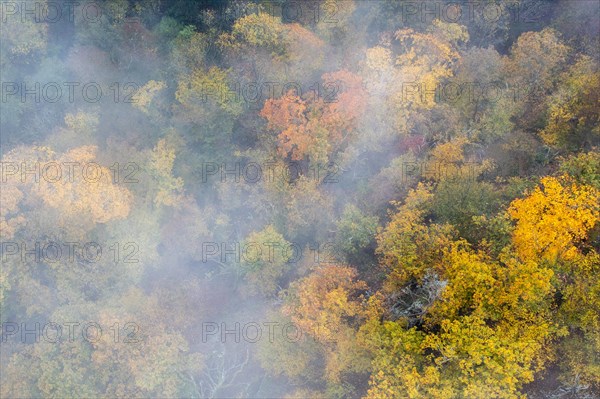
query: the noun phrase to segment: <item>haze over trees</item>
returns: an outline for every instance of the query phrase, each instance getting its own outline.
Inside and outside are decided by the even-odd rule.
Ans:
[[[600,389],[600,4],[594,0],[435,1],[365,0],[264,1],[260,0],[115,0],[77,1],[0,2],[0,397],[5,398],[387,398],[434,399],[599,398]]]

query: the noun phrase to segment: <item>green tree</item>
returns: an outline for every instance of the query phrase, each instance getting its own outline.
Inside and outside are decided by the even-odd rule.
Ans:
[[[293,255],[291,245],[271,224],[260,231],[253,232],[249,234],[243,244],[243,248],[247,249],[243,255],[241,266],[242,272],[249,285],[251,294],[255,292],[268,296],[276,295],[279,285],[280,279],[284,273],[288,262]]]
[[[350,263],[359,266],[361,262],[368,258],[368,251],[374,249],[373,245],[375,241],[375,237],[379,219],[375,216],[370,216],[366,215],[352,203],[345,207],[342,217],[337,221],[336,245],[345,255],[347,259]]]

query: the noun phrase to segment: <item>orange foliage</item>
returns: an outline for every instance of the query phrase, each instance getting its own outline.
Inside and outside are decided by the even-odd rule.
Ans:
[[[283,308],[283,313],[291,317],[294,322],[304,331],[308,331],[318,339],[331,339],[333,334],[340,331],[345,318],[364,315],[365,309],[363,305],[362,296],[357,296],[358,292],[367,288],[366,283],[357,279],[357,273],[355,269],[349,267],[336,265],[328,265],[318,269],[306,278],[292,284],[288,303]]]
[[[280,98],[266,101],[260,115],[267,119],[269,129],[279,132],[279,152],[282,157],[289,155],[295,160],[301,160],[307,156],[313,160],[323,160],[337,149],[356,128],[360,117],[364,113],[366,106],[366,93],[362,85],[362,78],[346,70],[342,70],[322,75],[326,95],[322,98],[314,99],[313,93],[309,93],[303,98],[290,92]]]

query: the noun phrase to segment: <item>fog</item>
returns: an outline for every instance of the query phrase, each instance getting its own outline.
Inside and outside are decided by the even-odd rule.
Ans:
[[[360,398],[596,398],[600,393],[598,332],[599,166],[598,76],[600,16],[598,1],[537,0],[487,1],[318,0],[314,1],[205,0],[1,1],[0,6],[0,259],[0,397],[13,398]]]

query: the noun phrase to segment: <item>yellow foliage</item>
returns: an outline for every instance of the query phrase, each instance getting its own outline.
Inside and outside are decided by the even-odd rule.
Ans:
[[[419,183],[416,189],[409,192],[404,205],[398,207],[398,211],[393,215],[391,221],[377,236],[378,245],[377,252],[382,256],[381,261],[387,272],[386,290],[391,291],[403,286],[412,279],[421,280],[431,268],[435,268],[439,261],[443,248],[450,246],[453,233],[452,227],[448,225],[425,224],[426,209],[433,196],[429,187]]]
[[[77,114],[67,114],[64,119],[66,126],[77,133],[82,134],[90,134],[90,131],[94,131],[97,126],[99,122],[99,117],[95,114],[80,112],[75,113]]]
[[[196,122],[205,122],[214,116],[214,111],[211,107],[214,105],[231,116],[236,116],[242,112],[242,104],[241,99],[235,99],[231,91],[228,71],[219,69],[218,67],[211,67],[207,72],[202,69],[196,69],[189,74],[183,76],[179,79],[177,90],[175,94],[176,99],[180,102],[184,113],[184,117]]]
[[[574,259],[579,252],[575,244],[586,238],[587,234],[596,224],[599,220],[600,214],[600,193],[591,186],[579,185],[570,181],[566,177],[561,180],[553,177],[546,177],[541,180],[542,187],[538,187],[526,198],[513,200],[508,213],[517,222],[513,235],[513,241],[518,254],[523,259],[527,260],[544,259],[553,263],[561,259],[567,260]]]
[[[281,23],[281,19],[273,16],[267,13],[262,12],[248,15],[238,19],[234,23],[231,34],[225,33],[220,36],[219,40],[219,44],[224,47],[237,51],[247,51],[254,47],[261,47],[271,51],[271,56],[276,58],[285,56],[284,24]]]
[[[563,65],[570,50],[561,40],[558,32],[550,28],[546,28],[538,32],[526,32],[519,36],[516,42],[512,47],[510,56],[506,61],[506,69],[513,82],[521,89],[527,88],[544,89],[551,87],[552,80],[556,78],[558,69]]]
[[[356,299],[352,299],[357,292],[366,288],[364,281],[356,280],[356,270],[345,266],[329,265],[320,268],[304,279],[292,284],[287,304],[283,308],[284,314],[289,315],[296,324],[305,331],[309,332],[317,338],[327,340],[333,338],[343,323],[344,317],[360,317],[364,311],[361,301]]]
[[[437,104],[436,91],[445,80],[452,77],[455,66],[461,58],[458,48],[458,42],[469,40],[465,28],[455,24],[446,24],[438,20],[429,32],[418,32],[412,29],[401,29],[395,32],[395,38],[399,46],[398,50],[393,57],[387,49],[381,47],[368,50],[366,64],[366,73],[369,80],[369,86],[381,95],[390,98],[384,103],[392,115],[386,115],[389,124],[389,117],[393,118],[394,128],[406,134],[412,130],[419,120],[428,117],[422,112],[432,110]],[[388,57],[392,57],[393,68],[388,68]],[[382,79],[386,84],[381,84]]]
[[[146,396],[161,397],[172,397],[178,394],[181,372],[199,372],[204,366],[203,357],[199,354],[190,352],[188,343],[181,332],[172,329],[164,314],[165,310],[161,298],[156,295],[148,296],[138,289],[132,289],[119,298],[119,306],[101,309],[97,320],[101,326],[119,326],[119,331],[114,330],[112,334],[103,334],[91,344],[93,350],[91,355],[92,365],[98,368],[109,382],[106,389],[109,396],[116,397]]]
[[[597,63],[585,55],[562,76],[559,88],[550,100],[548,124],[539,134],[546,144],[573,149],[586,145],[590,141],[596,140],[600,135],[600,98],[598,94],[600,90],[600,78]]]
[[[357,343],[356,332],[356,327],[366,317],[367,307],[362,293],[367,287],[366,283],[357,279],[357,271],[349,267],[336,265],[327,265],[317,269],[307,277],[291,284],[282,311],[285,315],[290,317],[299,329],[312,337],[321,344],[324,350],[326,359],[325,372],[327,380],[335,383],[339,382],[343,371],[364,371],[370,364],[365,358],[366,354]]]
[[[372,48],[367,49],[366,54],[366,65],[369,70],[378,71],[386,71],[391,67],[392,63],[391,51],[385,47],[377,46]]]
[[[150,113],[148,107],[158,92],[166,88],[166,84],[164,82],[151,80],[143,86],[131,97],[134,102],[134,106],[139,109],[146,114]]]
[[[90,218],[93,223],[104,223],[116,219],[124,219],[129,214],[132,195],[128,189],[115,184],[112,180],[113,174],[109,169],[94,162],[96,155],[97,148],[93,146],[77,147],[61,156],[55,161],[62,165],[72,162],[79,166],[73,174],[72,178],[64,177],[56,182],[49,179],[42,179],[33,189],[42,199],[46,205],[63,211],[63,215],[68,218]]]
[[[165,139],[160,139],[150,155],[149,164],[150,173],[154,177],[156,184],[157,192],[154,198],[154,204],[157,206],[161,205],[174,206],[181,202],[183,195],[183,187],[184,183],[182,177],[173,177],[172,174],[173,165],[176,157],[174,149],[170,147]]]

